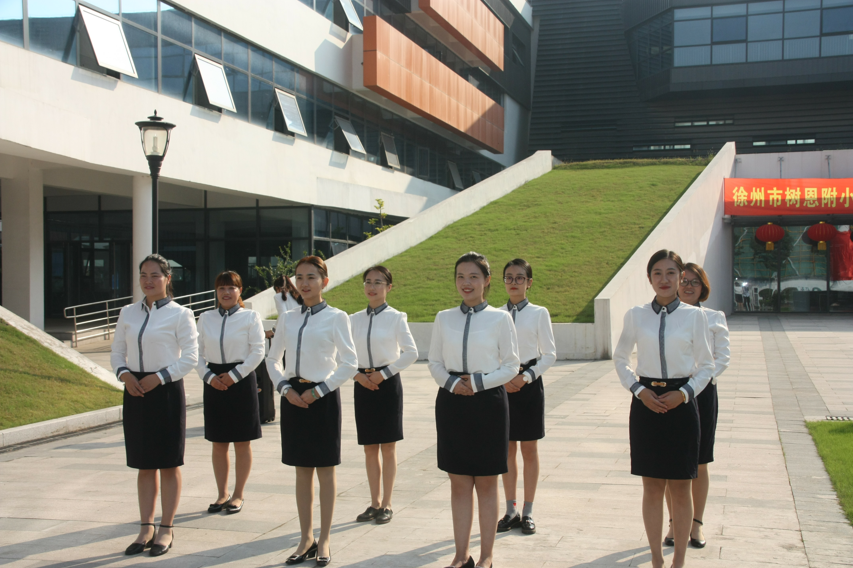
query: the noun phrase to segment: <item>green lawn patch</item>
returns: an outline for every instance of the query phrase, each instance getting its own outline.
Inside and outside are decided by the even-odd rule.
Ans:
[[[616,167],[610,162],[598,162],[602,167],[592,167],[590,162],[565,165],[523,186],[472,215],[452,224],[422,243],[384,262],[394,275],[395,287],[389,297],[389,303],[409,315],[409,321],[432,322],[436,313],[459,302],[453,279],[453,268],[456,258],[473,249],[488,256],[495,276],[489,300],[493,306],[508,301],[500,276],[505,262],[517,257],[528,259],[534,270],[534,285],[530,294],[531,301],[549,308],[554,322],[594,322],[593,300],[703,169],[704,161],[661,165],[656,163],[638,165],[633,162]],[[366,304],[360,275],[329,291],[326,297],[329,304],[351,313],[365,308]]]
[[[818,452],[824,463],[842,507],[844,510],[849,522],[853,523],[853,422],[844,422],[823,421],[819,422],[808,422],[807,426],[815,442]]]
[[[0,319],[0,422],[0,429],[4,429],[114,406],[122,404],[122,392],[108,385],[7,324]]]

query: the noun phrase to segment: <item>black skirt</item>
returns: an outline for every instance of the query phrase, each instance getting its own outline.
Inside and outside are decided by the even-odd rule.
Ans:
[[[398,373],[380,383],[377,391],[371,391],[355,381],[354,386],[354,404],[358,443],[360,445],[371,445],[397,442],[403,439],[403,390],[400,374]]]
[[[681,404],[663,414],[656,413],[647,408],[641,400],[632,396],[629,426],[631,457],[631,474],[639,476],[663,479],[693,479],[697,477],[700,432],[699,415],[695,397],[686,404]],[[650,386],[649,380],[641,379],[642,384],[658,395],[678,389],[687,383],[687,379],[666,379],[667,387]]]
[[[471,476],[494,476],[508,472],[507,464],[509,433],[509,414],[506,389],[501,386],[476,393],[472,396],[456,395],[441,387],[438,392],[435,409],[437,437],[437,456],[439,469],[452,474]]]
[[[717,385],[709,383],[705,389],[696,397],[698,407],[700,422],[700,443],[698,464],[707,464],[714,461],[714,455],[715,433],[717,425],[718,413],[718,402]]]
[[[244,442],[261,438],[257,381],[256,374],[252,372],[223,392],[204,382],[203,392],[204,408],[204,428],[206,440],[219,443]],[[240,363],[219,364],[209,363],[208,368],[217,375],[229,372]]]
[[[281,397],[281,419],[280,424],[281,432],[282,464],[299,467],[327,467],[336,466],[341,463],[341,434],[342,418],[340,393],[337,389],[310,404],[308,408],[297,407],[289,402],[285,397]],[[289,382],[296,393],[300,394],[320,384],[311,382],[304,383],[298,378],[291,378]]]
[[[186,425],[186,409],[183,379],[159,385],[142,397],[131,396],[125,388],[123,399],[123,428],[125,441],[127,467],[146,470],[175,468],[184,465],[184,456]],[[146,372],[131,372],[138,380],[150,374]]]
[[[542,376],[521,388],[519,392],[507,394],[509,409],[509,441],[532,441],[544,438],[545,434],[545,410],[544,387]],[[535,358],[521,367],[519,375],[536,363]]]

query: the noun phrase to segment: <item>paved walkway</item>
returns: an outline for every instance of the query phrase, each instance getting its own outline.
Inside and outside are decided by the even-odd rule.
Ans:
[[[731,318],[733,363],[720,382],[721,408],[710,500],[705,518],[708,547],[688,552],[688,567],[750,568],[850,566],[853,555],[853,530],[842,515],[825,472],[803,424],[803,416],[853,415],[851,317],[742,316]],[[294,472],[280,463],[278,422],[264,426],[264,438],[254,444],[255,462],[244,511],[237,516],[207,515],[206,508],[216,494],[200,411],[189,411],[184,486],[174,550],[162,558],[124,557],[122,551],[138,530],[134,472],[125,467],[122,431],[115,427],[0,454],[0,565],[19,567],[81,567],[126,566],[154,563],[168,567],[281,566],[298,541],[298,525],[293,494]],[[568,568],[651,566],[641,516],[640,480],[629,475],[627,428],[629,398],[619,385],[611,361],[596,362],[561,362],[546,377],[548,435],[541,445],[542,470],[535,512],[539,534],[524,537],[519,531],[498,536],[495,567]],[[333,566],[376,567],[446,566],[453,554],[448,478],[436,469],[433,406],[436,387],[421,362],[406,373],[406,440],[399,444],[399,474],[394,500],[395,519],[386,527],[352,522],[369,502],[361,452],[355,441],[351,386],[344,389],[343,465],[338,468],[338,496],[332,546]]]

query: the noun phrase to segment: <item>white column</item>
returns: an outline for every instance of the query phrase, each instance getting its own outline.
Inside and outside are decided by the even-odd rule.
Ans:
[[[138,266],[145,257],[152,253],[152,181],[149,175],[135,175],[132,184],[133,189],[132,206],[132,256],[133,260],[132,271],[133,293],[134,301],[142,300],[143,294],[138,284]]]
[[[15,177],[2,180],[2,205],[2,237],[3,241],[2,278],[3,306],[40,328],[44,330],[44,243],[43,172],[33,167],[28,161],[21,161],[16,168]]]

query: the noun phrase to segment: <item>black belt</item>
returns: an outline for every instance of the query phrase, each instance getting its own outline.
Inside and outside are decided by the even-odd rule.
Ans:
[[[360,368],[359,367],[358,372],[364,374],[369,374],[375,372],[380,372],[387,368],[387,364],[386,366],[377,367],[373,368]]]
[[[527,370],[529,369],[537,363],[537,359],[534,358],[525,363],[522,364],[519,369],[519,373],[517,374],[521,374],[523,373]]]
[[[677,390],[688,384],[689,378],[682,378],[664,379],[641,377],[639,379],[640,384],[648,388],[662,389],[663,392]]]

